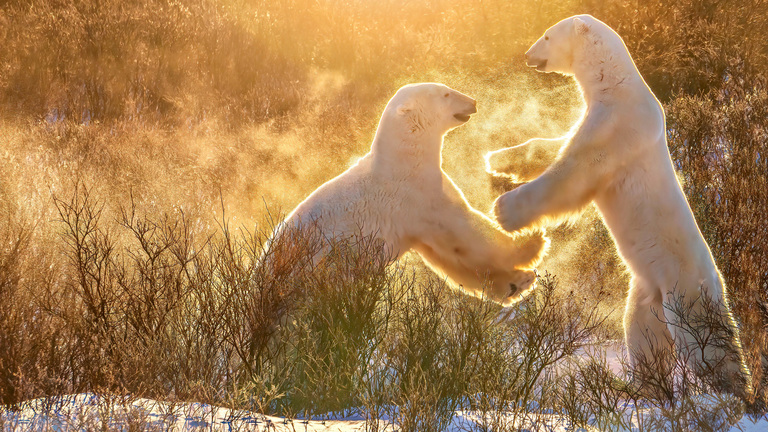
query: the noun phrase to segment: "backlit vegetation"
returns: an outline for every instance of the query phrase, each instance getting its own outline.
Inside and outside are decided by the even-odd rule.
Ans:
[[[257,264],[265,238],[283,213],[368,150],[382,108],[400,84],[437,80],[477,98],[480,113],[445,139],[444,167],[475,207],[485,211],[499,192],[512,187],[483,173],[483,153],[536,137],[564,134],[584,108],[572,81],[527,70],[521,55],[546,27],[571,14],[592,13],[623,36],[643,76],[666,109],[670,150],[694,212],[728,286],[756,388],[755,410],[766,403],[768,336],[768,93],[764,76],[768,66],[768,2],[700,0],[642,2],[397,0],[241,1],[77,1],[18,0],[0,7],[0,403],[12,404],[35,397],[90,391],[123,393],[169,400],[197,400],[285,415],[320,415],[359,408],[371,421],[388,414],[408,430],[440,430],[458,407],[489,413],[477,428],[505,430],[500,412],[535,401],[539,410],[565,406],[576,425],[594,416],[606,423],[623,421],[614,401],[646,397],[612,376],[599,356],[581,363],[568,360],[580,349],[618,338],[626,278],[607,232],[591,212],[574,226],[553,229],[553,248],[543,267],[554,274],[505,321],[498,321],[499,307],[457,294],[409,260],[385,263],[373,250],[340,244],[321,267],[267,274]],[[687,405],[658,403],[681,430],[708,416]],[[678,394],[692,396],[711,387],[693,378],[681,380]],[[662,382],[661,399],[673,397],[669,384]],[[690,375],[681,362],[678,375]]]

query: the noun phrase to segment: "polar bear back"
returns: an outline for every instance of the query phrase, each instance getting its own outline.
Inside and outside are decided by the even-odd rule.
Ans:
[[[403,237],[402,229],[391,223],[398,204],[392,201],[394,194],[388,194],[388,185],[375,184],[372,174],[370,155],[366,155],[346,171],[324,184],[313,192],[286,217],[284,228],[301,228],[311,225],[316,228],[327,238],[341,238],[355,236],[369,236],[381,239],[394,251],[400,251],[404,246],[399,239]]]

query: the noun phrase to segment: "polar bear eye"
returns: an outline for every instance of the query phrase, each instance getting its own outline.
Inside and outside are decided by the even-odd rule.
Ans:
[[[445,97],[447,98],[447,96],[448,98],[450,93],[445,93],[444,96]]]
[[[549,39],[549,37],[545,35],[545,38],[544,39],[548,41]]]

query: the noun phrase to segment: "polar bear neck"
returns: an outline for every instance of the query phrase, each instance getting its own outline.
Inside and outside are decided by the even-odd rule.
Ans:
[[[378,172],[397,177],[402,176],[410,177],[421,173],[428,174],[434,171],[440,172],[442,163],[441,154],[443,136],[429,131],[414,132],[396,127],[390,128],[383,122],[379,126],[371,148],[373,170]]]
[[[606,102],[624,99],[637,88],[636,84],[644,82],[623,42],[617,35],[609,34],[605,35],[591,35],[584,41],[584,45],[580,53],[574,60],[574,76],[582,89],[587,106],[595,102]]]

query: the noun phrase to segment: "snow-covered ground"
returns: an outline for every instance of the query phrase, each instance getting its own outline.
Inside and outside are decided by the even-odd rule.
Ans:
[[[291,420],[254,413],[232,411],[228,409],[200,403],[168,403],[146,399],[127,400],[118,398],[111,399],[90,393],[64,396],[57,401],[49,399],[40,399],[29,402],[23,410],[15,412],[2,412],[2,417],[0,421],[3,431],[85,430],[102,429],[102,419],[107,418],[108,430],[138,430],[135,425],[148,425],[150,430],[195,431],[199,430],[214,431],[360,431],[365,430],[365,422],[358,419],[350,419],[330,421],[311,421]],[[52,409],[46,409],[46,404],[56,404]]]
[[[101,430],[104,425],[109,430],[239,431],[284,431],[297,432],[324,431],[347,432],[368,430],[365,421],[359,418],[351,418],[323,421],[287,420],[282,418],[246,412],[241,412],[199,403],[180,403],[172,404],[146,399],[128,400],[95,395],[89,393],[45,399],[40,399],[28,402],[22,410],[13,412],[0,409],[0,431],[32,431]],[[562,415],[554,413],[535,414],[517,411],[516,429],[524,431],[569,432],[585,430],[571,427]],[[649,423],[654,414],[650,409],[628,409],[628,416],[634,416],[631,430],[667,430],[663,423]],[[482,415],[476,412],[459,411],[447,430],[451,432],[478,430],[477,423],[482,421]],[[768,432],[768,421],[764,418],[756,420],[744,417],[737,424],[730,427],[730,431]],[[379,422],[379,431],[395,431],[399,429],[390,421],[384,419]],[[506,429],[514,424],[512,412],[498,420],[507,425]],[[715,398],[702,398],[702,404],[715,404]],[[716,430],[729,430],[729,427],[719,427],[713,424]],[[638,419],[644,419],[644,427],[639,426]],[[598,431],[598,426],[588,429]],[[101,424],[103,419],[107,421],[106,425]]]
[[[374,430],[387,432],[400,430],[392,419],[385,417],[380,419],[376,428],[370,427],[360,415],[324,420],[288,419],[256,413],[233,410],[201,403],[172,403],[140,398],[115,397],[87,393],[27,401],[20,409],[12,412],[0,405],[0,432],[13,431],[81,431],[102,430],[103,425],[108,430],[135,431],[215,431],[346,432]],[[624,427],[605,427],[596,419],[592,419],[593,426],[587,429],[573,427],[562,412],[540,409],[535,403],[495,416],[473,411],[457,411],[446,432],[464,432],[495,429],[491,427],[479,428],[478,424],[501,425],[500,429],[533,432],[567,432],[620,431],[635,432],[672,430],[667,419],[670,415],[657,407],[637,406],[625,402],[622,407]],[[724,407],[735,400],[727,395],[701,395],[695,401],[696,406],[708,414],[710,428],[717,431],[768,432],[768,415],[757,419],[745,415],[739,419],[726,419],[728,411]],[[624,372],[621,363],[625,355],[622,343],[617,343],[605,351],[607,364],[614,373],[621,376]],[[699,431],[699,427],[691,425],[688,429],[693,432]]]

